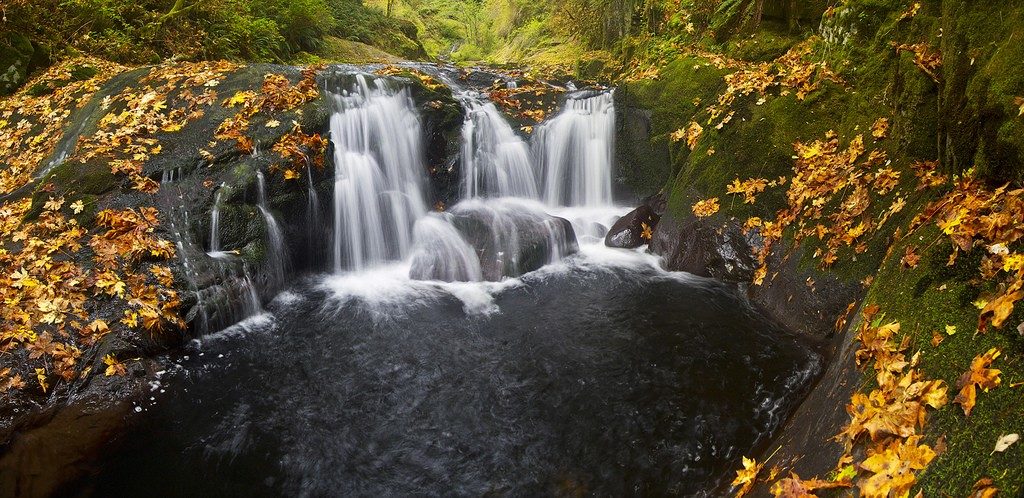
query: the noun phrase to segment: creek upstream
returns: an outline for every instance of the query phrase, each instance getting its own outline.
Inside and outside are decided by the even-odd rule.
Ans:
[[[221,193],[216,194],[201,264],[221,263],[229,274],[237,269],[237,296],[220,312],[235,325],[198,327],[203,333],[178,352],[158,359],[161,366],[142,398],[134,399],[114,439],[79,465],[80,475],[59,489],[65,495],[257,496],[510,495],[706,495],[729,478],[738,458],[764,444],[790,414],[821,369],[821,358],[800,338],[775,324],[726,283],[662,269],[660,259],[644,251],[604,247],[607,229],[630,210],[613,200],[615,101],[612,91],[592,90],[570,93],[560,111],[528,137],[516,131],[487,97],[438,72],[465,110],[459,157],[459,201],[443,212],[431,212],[422,122],[408,90],[388,79],[349,72],[325,82],[334,173],[332,199],[317,196],[310,179],[307,222],[324,241],[325,262],[319,272],[288,280],[293,255],[304,248],[289,247],[288,226],[266,203],[264,174],[258,173],[258,214],[265,219],[268,265],[257,279],[222,243]],[[184,235],[178,243],[183,258],[203,243]]]

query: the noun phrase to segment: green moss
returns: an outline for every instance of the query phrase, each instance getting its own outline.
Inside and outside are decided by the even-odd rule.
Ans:
[[[84,81],[90,79],[100,72],[94,67],[89,65],[75,65],[71,67],[70,73],[71,81]]]
[[[1020,448],[1012,448],[1005,453],[991,454],[998,436],[1020,431],[1019,422],[1022,393],[1009,385],[1024,379],[1024,345],[1012,327],[1021,321],[1020,311],[1008,323],[1008,329],[974,335],[979,311],[972,304],[984,286],[976,284],[980,250],[970,255],[961,255],[957,264],[951,267],[946,265],[951,248],[936,227],[929,226],[900,242],[877,276],[865,301],[878,304],[888,319],[901,322],[901,333],[911,337],[911,352],[920,351],[920,369],[927,377],[944,380],[950,388],[950,400],[955,396],[957,378],[969,368],[972,359],[993,347],[999,347],[1005,353],[993,366],[1002,370],[1003,385],[989,392],[979,392],[977,404],[970,417],[965,417],[959,405],[950,404],[930,415],[925,433],[931,445],[944,436],[947,451],[934,460],[920,478],[920,488],[926,496],[967,496],[976,480],[986,476],[993,478],[1003,496],[1019,496],[1024,490],[1024,466],[1020,465]],[[916,269],[906,269],[900,263],[904,248],[909,245],[918,246],[922,261]],[[932,334],[938,330],[945,339],[936,347],[931,344]],[[947,325],[955,326],[957,331],[952,337],[943,333]]]
[[[95,199],[119,186],[121,182],[110,170],[109,166],[98,161],[88,162],[83,164],[75,161],[69,161],[55,167],[48,175],[41,180],[32,198],[32,206],[26,217],[31,220],[38,216],[42,211],[44,203],[52,196],[70,195],[70,198],[83,198],[83,201],[90,200],[95,205]],[[48,185],[52,185],[55,190],[51,193],[43,189]],[[79,221],[88,221],[90,227],[92,218],[85,218]]]
[[[802,39],[788,34],[765,31],[759,31],[751,35],[731,40],[725,47],[725,53],[730,57],[741,60],[755,62],[766,62],[774,60],[784,54],[795,44]]]

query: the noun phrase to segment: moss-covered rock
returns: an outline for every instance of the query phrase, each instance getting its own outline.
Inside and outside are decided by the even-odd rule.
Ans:
[[[0,36],[0,96],[11,94],[24,84],[33,70],[47,64],[49,56],[44,47],[34,43],[26,36],[15,33],[8,33]]]

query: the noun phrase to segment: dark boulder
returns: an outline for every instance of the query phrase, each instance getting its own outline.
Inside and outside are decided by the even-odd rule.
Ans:
[[[605,245],[609,247],[630,249],[639,247],[649,242],[644,233],[645,229],[652,230],[659,218],[648,206],[642,205],[618,220],[611,228],[605,238]]]
[[[508,199],[472,200],[461,203],[452,209],[452,223],[470,246],[476,249],[484,281],[498,281],[505,277],[516,277],[535,270],[578,251],[578,243],[571,223],[567,220],[546,214],[531,203]]]
[[[26,82],[30,74],[34,69],[44,66],[48,61],[48,55],[45,49],[31,41],[23,35],[11,33],[5,36],[0,36],[0,96],[12,94]]]
[[[649,198],[640,206],[618,220],[611,228],[605,238],[605,245],[609,247],[630,249],[639,247],[650,242],[650,234],[658,224],[665,209],[666,204],[664,196],[660,194]],[[645,226],[649,232],[645,235]]]

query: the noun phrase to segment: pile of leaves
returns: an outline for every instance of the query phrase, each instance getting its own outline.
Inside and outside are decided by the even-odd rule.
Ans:
[[[317,67],[308,67],[303,70],[301,80],[294,86],[284,75],[271,73],[266,76],[260,91],[239,91],[222,102],[225,107],[241,106],[240,110],[232,117],[224,121],[217,130],[215,138],[219,140],[235,140],[239,149],[245,153],[252,153],[255,147],[253,140],[246,134],[254,117],[261,113],[269,114],[293,109],[320,96],[320,88],[316,81]],[[274,128],[281,125],[277,120],[268,119],[264,126]]]
[[[989,324],[1000,328],[1013,311],[1015,303],[1024,297],[1024,254],[1018,249],[1024,233],[1024,189],[1009,189],[1009,185],[991,188],[975,177],[970,169],[956,181],[951,191],[930,203],[910,224],[911,233],[930,221],[943,232],[932,244],[944,238],[952,245],[952,251],[947,265],[952,266],[961,252],[968,253],[978,248],[985,251],[979,266],[980,282],[995,283],[995,289],[977,302],[981,311],[978,324],[978,330],[986,330]],[[916,266],[916,258],[904,257],[906,266]],[[916,254],[916,246],[907,247],[907,257]]]
[[[840,248],[850,248],[857,255],[868,250],[864,238],[882,227],[906,206],[906,196],[899,190],[901,173],[890,167],[886,153],[881,148],[867,152],[863,135],[856,135],[845,148],[841,147],[837,134],[830,132],[823,139],[807,144],[798,142],[794,146],[796,158],[791,179],[784,177],[770,180],[762,178],[736,179],[727,188],[728,194],[742,195],[744,203],[753,204],[766,189],[786,187],[787,206],[769,220],[751,216],[743,225],[746,232],[757,228],[764,241],[755,254],[760,266],[755,273],[754,284],[762,284],[768,272],[766,262],[774,244],[782,239],[784,231],[791,230],[796,244],[807,238],[816,238],[820,243],[813,257],[820,258],[819,266],[824,269],[829,267],[838,259]],[[888,121],[881,119],[874,124],[874,140],[884,140]],[[874,220],[870,215],[869,206],[885,200],[889,206]],[[941,178],[933,177],[926,185],[932,187],[941,185]]]
[[[175,257],[175,245],[159,236],[160,218],[144,196],[134,208],[98,208],[102,199],[76,191],[77,185],[59,185],[44,179],[31,198],[24,196],[0,204],[0,295],[5,299],[0,311],[0,352],[6,353],[0,369],[0,391],[5,397],[24,389],[41,396],[52,392],[57,384],[88,376],[93,367],[80,361],[93,356],[109,334],[127,335],[131,330],[153,334],[177,331],[185,326],[179,312],[180,302],[171,268],[163,263]],[[216,88],[236,65],[223,63],[166,64],[152,68],[136,88],[105,97],[99,105],[104,114],[93,133],[82,137],[66,161],[71,164],[106,164],[128,189],[150,197],[160,186],[142,172],[144,164],[163,149],[158,136],[171,138],[191,121],[200,118],[218,99]],[[33,96],[25,91],[0,104],[0,144],[0,175],[5,193],[29,186],[36,171],[51,153],[72,111],[83,106],[101,88],[105,77],[125,69],[95,60],[84,61],[104,69],[90,80],[71,83],[47,95]],[[294,92],[268,77],[267,94],[259,99],[261,108],[292,105]],[[122,375],[127,371],[122,361],[108,354],[103,360],[106,375]],[[39,78],[58,78],[81,60],[58,65]],[[311,93],[308,84],[299,92]]]
[[[921,442],[929,409],[940,409],[948,403],[947,387],[943,381],[928,379],[917,369],[921,353],[906,357],[910,338],[899,339],[900,323],[894,322],[886,323],[877,306],[868,306],[863,312],[857,336],[860,346],[855,355],[858,368],[873,366],[875,386],[868,393],[856,392],[847,406],[850,422],[836,437],[845,449],[830,480],[803,480],[796,473],[774,482],[770,490],[777,497],[810,496],[816,490],[857,486],[861,496],[870,497],[906,496],[916,481],[916,474],[926,468],[943,448],[935,449]],[[763,464],[745,458],[743,470],[738,471],[734,483],[742,495],[752,487]],[[781,472],[775,468],[766,481],[771,482]],[[866,446],[865,451],[855,451],[858,445]]]
[[[0,194],[8,194],[28,184],[38,165],[50,154],[61,135],[65,124],[74,109],[82,107],[109,77],[124,70],[123,66],[91,58],[79,58],[66,61],[53,67],[27,84],[25,88],[32,88],[41,83],[52,81],[69,81],[46,95],[33,95],[34,92],[24,91],[0,101],[0,184]],[[71,75],[74,70],[83,67],[96,68],[96,75],[88,79],[75,82]]]
[[[701,111],[707,115],[703,125],[695,121],[670,135],[671,140],[675,142],[685,139],[688,147],[693,150],[703,130],[703,126],[712,126],[719,131],[732,120],[736,112],[731,110],[738,98],[757,93],[760,98],[757,105],[763,104],[768,96],[775,91],[780,95],[788,95],[795,90],[797,99],[802,100],[811,92],[819,88],[823,81],[831,81],[842,84],[842,80],[823,62],[813,62],[810,54],[816,40],[811,38],[793,47],[785,54],[773,61],[756,64],[727,58],[719,54],[692,49],[685,50],[703,59],[720,69],[733,69],[725,78],[726,88],[716,101]]]

